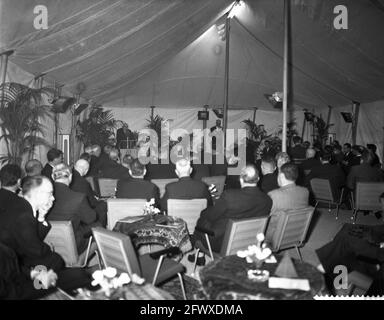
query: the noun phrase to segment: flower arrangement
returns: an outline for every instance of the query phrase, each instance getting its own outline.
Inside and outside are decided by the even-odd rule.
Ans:
[[[117,276],[117,269],[109,267],[103,270],[99,270],[95,271],[92,275],[93,280],[91,284],[95,286],[99,285],[101,288],[98,293],[104,295],[108,298],[114,293],[124,286],[132,282],[132,283],[136,284],[141,285],[146,281],[138,276],[139,275],[133,274],[131,278],[127,273],[121,273],[120,276]],[[90,297],[91,293],[89,292],[81,292],[79,293]]]
[[[259,233],[256,237],[256,245],[254,245],[248,246],[248,250],[240,250],[237,252],[237,256],[242,258],[246,258],[247,263],[255,263],[258,268],[262,265],[265,260],[269,258],[272,253],[271,249],[267,247],[266,243],[264,243],[265,237],[263,233]]]
[[[144,204],[144,210],[143,214],[152,216],[160,213],[160,210],[154,206],[155,204],[155,199],[153,198],[151,198],[149,202],[146,202],[145,206]]]

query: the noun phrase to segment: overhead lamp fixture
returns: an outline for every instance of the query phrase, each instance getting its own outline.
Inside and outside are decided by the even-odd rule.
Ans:
[[[276,92],[272,94],[264,94],[265,98],[272,104],[274,108],[279,109],[281,109],[282,108],[283,94],[282,92]]]
[[[242,2],[240,0],[236,0],[233,4],[229,12],[228,13],[228,18],[232,19],[239,11],[240,8],[241,10]]]

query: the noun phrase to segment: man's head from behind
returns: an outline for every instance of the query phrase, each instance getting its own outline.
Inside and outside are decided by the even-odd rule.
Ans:
[[[31,203],[35,210],[38,210],[42,212],[47,213],[50,208],[52,207],[54,199],[53,192],[53,188],[52,184],[49,179],[44,176],[26,176],[22,181],[22,194],[26,200],[27,200]]]
[[[132,177],[137,178],[144,178],[146,171],[145,165],[142,164],[139,160],[140,159],[134,159],[131,163],[130,165],[129,172]]]
[[[63,164],[59,164],[54,167],[52,173],[52,177],[55,183],[56,182],[62,183],[68,186],[71,183],[72,179],[72,171],[67,165]]]
[[[240,175],[240,184],[242,188],[249,186],[256,186],[259,180],[259,173],[256,167],[252,164],[248,164],[241,170]]]
[[[374,160],[373,153],[371,151],[367,150],[363,151],[361,158],[362,163],[363,163],[367,164],[372,165],[372,164]]]
[[[1,187],[15,191],[19,188],[21,176],[21,169],[18,165],[14,164],[8,164],[4,166],[3,166],[0,171],[0,177]]]
[[[63,162],[64,161],[63,156],[63,152],[60,150],[53,148],[54,149],[50,149],[47,154],[47,159],[49,163],[53,166],[54,166]]]
[[[295,164],[289,163],[285,163],[281,168],[278,177],[278,183],[280,187],[281,187],[294,183],[297,179],[299,174],[298,169],[298,168]]]
[[[34,159],[27,161],[27,163],[25,165],[25,172],[27,176],[32,176],[41,175],[41,170],[42,172],[43,167],[40,161],[36,159]]]
[[[314,149],[310,148],[309,147],[306,151],[306,157],[307,159],[311,159],[315,157],[316,153],[316,151]]]
[[[185,177],[189,177],[192,172],[193,169],[192,168],[189,160],[183,158],[183,159],[178,160],[176,163],[176,171],[175,169],[176,175],[180,178]]]
[[[79,159],[75,164],[74,168],[81,176],[85,176],[87,173],[89,169],[89,162],[83,159]]]
[[[123,158],[122,161],[122,165],[127,168],[129,169],[131,165],[134,160],[134,159],[130,154],[126,154]]]
[[[273,156],[264,156],[262,159],[261,166],[262,175],[271,174],[276,170],[276,162]]]

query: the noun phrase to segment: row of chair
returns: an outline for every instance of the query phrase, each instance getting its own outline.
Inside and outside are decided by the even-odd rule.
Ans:
[[[357,182],[355,193],[351,192],[350,195],[350,200],[352,208],[352,214],[351,218],[355,224],[358,211],[378,211],[382,210],[382,205],[380,201],[380,196],[384,191],[384,182]],[[330,181],[326,179],[315,178],[310,181],[311,188],[316,200],[316,206],[321,202],[329,204],[329,212],[331,209],[331,205],[335,205],[337,210],[336,213],[336,219],[338,218],[339,208],[344,198],[345,189],[343,187],[340,197],[336,198],[335,194],[331,187]]]
[[[90,184],[93,190],[97,193],[103,198],[107,198],[114,197],[116,192],[117,183],[118,179],[101,178],[87,177],[86,179]],[[224,189],[226,177],[224,176],[213,176],[211,177],[203,177],[202,181],[209,186],[212,184],[216,185],[217,193],[218,198],[222,193]],[[178,179],[152,179],[151,182],[158,186],[160,195],[161,198],[165,192],[165,186],[170,183],[178,181]]]

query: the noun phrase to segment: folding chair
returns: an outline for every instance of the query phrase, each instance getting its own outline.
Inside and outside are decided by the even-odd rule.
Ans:
[[[230,219],[227,224],[220,253],[212,252],[209,236],[215,236],[214,231],[199,227],[196,227],[196,230],[204,234],[208,248],[205,248],[201,242],[196,245],[196,250],[194,266],[195,271],[199,250],[209,254],[212,260],[219,257],[236,254],[238,250],[242,250],[247,249],[249,245],[255,244],[257,234],[262,233],[264,234],[270,216],[265,217],[263,217],[240,219]]]
[[[164,195],[165,191],[165,186],[170,183],[178,181],[178,179],[177,178],[173,178],[171,179],[152,179],[151,182],[155,184],[159,188],[160,198]]]
[[[315,197],[316,202],[315,207],[321,202],[325,202],[328,203],[328,207],[329,207],[328,211],[331,212],[331,205],[336,205],[336,219],[338,219],[339,209],[339,208],[342,203],[344,195],[344,188],[342,189],[341,194],[339,199],[335,199],[334,193],[331,187],[330,181],[327,179],[314,178],[310,180],[311,189]]]
[[[290,248],[295,247],[299,257],[301,261],[302,259],[301,253],[299,248],[303,245],[306,238],[309,227],[315,208],[313,207],[306,207],[306,208],[283,211],[279,213],[279,217],[276,228],[272,238],[272,252],[278,252]]]
[[[98,181],[99,189],[101,198],[110,198],[115,197],[117,184],[117,179],[101,178],[99,178]]]
[[[65,262],[67,267],[80,267],[82,268],[87,266],[89,256],[94,253],[96,248],[91,248],[92,237],[89,238],[87,248],[83,253],[79,255],[77,249],[72,223],[71,221],[50,221],[51,228],[44,240],[47,244],[51,246],[55,252],[56,252],[62,257]]]
[[[193,234],[198,219],[199,219],[201,211],[203,211],[207,206],[207,199],[193,199],[189,200],[173,199],[167,199],[168,215],[171,216],[176,216],[182,218],[186,223],[190,234]]]
[[[107,227],[110,231],[115,227],[116,222],[126,217],[133,216],[139,216],[143,214],[144,205],[145,205],[147,199],[107,199]]]
[[[352,215],[351,219],[353,220],[353,224],[356,224],[357,212],[361,210],[374,211],[378,211],[382,210],[382,205],[380,201],[380,196],[384,191],[384,182],[357,182],[356,184],[355,197],[352,192],[352,202],[353,206]]]
[[[117,269],[119,273],[126,272],[131,276],[136,274],[148,281],[152,282],[152,285],[157,285],[173,278],[177,275],[179,279],[184,299],[186,300],[186,297],[182,274],[185,270],[184,266],[170,259],[166,258],[167,255],[173,254],[180,251],[177,247],[170,248],[153,253],[143,255],[138,257],[129,237],[123,234],[107,230],[98,227],[92,229],[103,263],[105,267],[112,267]]]

